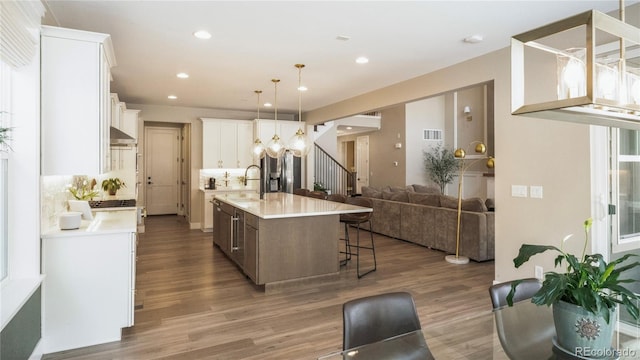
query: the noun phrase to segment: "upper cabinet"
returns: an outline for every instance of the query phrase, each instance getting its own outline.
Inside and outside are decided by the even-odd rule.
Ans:
[[[62,28],[43,26],[41,33],[41,175],[101,174],[110,170],[109,127],[111,122],[110,69],[115,63],[110,35]]]
[[[251,147],[253,140],[253,129],[251,121],[202,118],[203,134],[202,145],[203,153],[202,157],[203,161],[202,169],[225,168],[244,168],[252,164],[252,158]]]

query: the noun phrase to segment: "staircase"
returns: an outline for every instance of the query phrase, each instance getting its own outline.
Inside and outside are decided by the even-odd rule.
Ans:
[[[315,144],[314,158],[315,162],[315,184],[321,184],[323,188],[328,190],[333,194],[342,194],[347,196],[351,196],[355,194],[356,178],[356,172],[349,171],[317,144]]]

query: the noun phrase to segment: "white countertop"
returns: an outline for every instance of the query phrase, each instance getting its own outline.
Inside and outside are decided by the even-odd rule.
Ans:
[[[250,213],[264,219],[330,215],[350,213],[373,212],[371,208],[363,207],[352,205],[279,192],[275,193],[265,193],[263,200],[259,199],[259,194],[253,193],[242,193],[216,194],[214,198]]]
[[[235,188],[231,187],[219,187],[215,189],[209,189],[199,188],[199,190],[208,194],[211,193],[215,193],[234,192],[255,192],[258,190],[248,187],[239,187]]]
[[[137,211],[134,207],[133,209],[120,210],[124,208],[118,208],[117,210],[109,211],[102,210],[93,212],[93,220],[82,220],[79,229],[69,230],[61,230],[57,227],[48,229],[44,229],[41,236],[43,239],[50,238],[74,236],[89,236],[99,234],[131,232],[137,232]]]

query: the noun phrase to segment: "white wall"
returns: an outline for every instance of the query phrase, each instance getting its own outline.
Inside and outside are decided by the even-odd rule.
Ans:
[[[424,151],[441,142],[442,141],[426,141],[422,139],[423,129],[439,129],[444,131],[445,121],[445,105],[444,96],[438,96],[406,104],[406,164],[406,181],[407,185],[414,184],[427,184],[432,183],[424,168]]]

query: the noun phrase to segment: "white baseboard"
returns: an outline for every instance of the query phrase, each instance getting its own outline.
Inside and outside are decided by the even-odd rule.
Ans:
[[[36,345],[36,346],[34,349],[34,350],[28,359],[29,360],[40,360],[44,354],[43,353],[43,348],[42,344],[43,342],[41,338]]]

